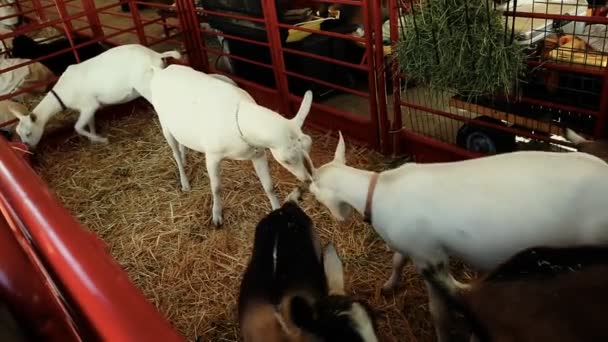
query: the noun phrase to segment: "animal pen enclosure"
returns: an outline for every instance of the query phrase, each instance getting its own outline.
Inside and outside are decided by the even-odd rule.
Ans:
[[[589,12],[586,1],[512,1],[498,6],[488,0],[488,10],[503,5],[505,36],[526,47],[528,69],[511,99],[498,96],[470,98],[445,89],[431,89],[399,72],[399,64],[391,57],[399,41],[402,16],[416,15],[413,1],[345,0],[298,2],[289,7],[285,1],[201,1],[177,0],[174,5],[133,1],[33,0],[16,2],[24,24],[0,37],[6,44],[22,32],[42,42],[65,39],[65,48],[0,70],[4,75],[17,68],[64,55],[81,62],[84,48],[101,42],[110,46],[138,42],[160,51],[177,48],[184,52],[187,63],[200,70],[227,74],[255,97],[257,101],[288,116],[293,115],[306,88],[314,91],[315,104],[309,118],[312,126],[326,130],[341,130],[345,135],[383,153],[409,153],[420,161],[455,160],[495,151],[497,145],[511,147],[517,135],[519,148],[548,148],[529,141],[550,141],[564,145],[557,137],[565,126],[603,138],[608,100],[606,84],[606,57],[602,48],[608,22],[601,6]],[[231,313],[238,279],[256,220],[268,210],[258,183],[248,181],[254,171],[232,161],[227,167],[228,178],[240,180],[227,184],[227,227],[219,231],[208,230],[208,190],[200,156],[191,156],[196,196],[179,195],[175,189],[173,164],[153,114],[145,103],[108,108],[106,114],[116,114],[101,126],[113,139],[107,147],[91,146],[71,138],[65,139],[59,133],[72,130],[70,116],[59,118],[50,130],[56,134],[35,154],[34,169],[10,152],[23,150],[23,146],[0,141],[0,205],[3,214],[1,234],[7,234],[0,251],[7,254],[3,266],[14,282],[2,284],[10,294],[37,293],[42,304],[17,296],[3,298],[48,339],[65,341],[101,337],[111,340],[181,340],[175,328],[187,339],[237,340],[238,332]],[[385,298],[378,293],[380,282],[389,272],[390,255],[369,228],[354,222],[339,230],[327,213],[314,204],[305,209],[313,216],[323,238],[331,238],[344,255],[354,294],[368,298],[380,314],[382,336],[388,340],[430,340],[432,331],[426,310],[423,288],[418,277],[408,277],[405,293]],[[349,148],[349,165],[380,170],[388,167],[376,153],[364,148]],[[313,161],[323,163],[332,155],[336,140],[326,135],[314,133]],[[0,100],[15,98],[54,81],[58,75],[2,95]],[[272,170],[282,197],[295,184],[283,170]],[[98,237],[108,242],[110,254],[119,261],[120,267],[109,257]],[[34,94],[23,101],[31,109],[40,98]],[[73,216],[96,234],[85,233]],[[57,194],[69,212],[62,207],[47,186]],[[22,266],[27,271],[19,276],[16,269]]]
[[[411,152],[429,145],[441,146],[460,158],[527,149],[567,150],[570,145],[563,137],[565,127],[577,130],[599,139],[605,136],[606,114],[608,107],[606,81],[606,7],[603,1],[565,0],[482,1],[471,2],[469,7],[458,1],[463,21],[474,20],[473,3],[481,8],[479,27],[487,26],[490,11],[501,10],[504,45],[518,45],[524,54],[526,66],[509,94],[502,92],[488,93],[472,97],[455,89],[429,88],[428,84],[417,84],[419,80],[408,78],[407,74],[393,80],[395,89],[407,82],[412,83],[406,90],[395,91],[392,100],[394,111],[391,130],[396,131],[411,144],[406,149]],[[414,6],[412,1],[393,1],[391,5],[391,40],[393,45],[399,44],[400,28],[396,8],[405,8],[410,15],[403,16],[415,27],[415,17],[428,15],[428,8]],[[447,25],[439,21],[436,34],[447,36],[428,42],[434,50],[444,51],[439,44],[445,44],[446,40],[466,36],[462,25]],[[471,52],[461,48],[456,54],[466,58],[490,59],[492,48],[480,55],[468,56]],[[432,63],[440,64],[448,59],[438,56]],[[416,37],[418,29],[406,32]],[[393,65],[393,72],[399,70],[399,65]],[[447,147],[456,145],[460,148]]]

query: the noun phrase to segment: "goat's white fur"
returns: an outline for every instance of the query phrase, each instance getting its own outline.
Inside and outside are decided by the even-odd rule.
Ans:
[[[565,135],[566,139],[567,139],[576,145],[583,143],[590,142],[590,141],[581,136],[571,129],[567,128],[565,130]]]
[[[257,104],[247,92],[221,77],[209,75],[181,65],[172,65],[164,69],[151,67],[152,76],[150,85],[153,105],[159,117],[163,133],[171,149],[179,171],[181,185],[183,191],[190,191],[190,185],[183,165],[185,161],[184,155],[185,147],[197,151],[205,153],[213,200],[213,224],[222,225],[222,207],[220,197],[220,163],[222,159],[251,160],[257,174],[274,210],[281,205],[274,191],[265,151],[267,147],[277,161],[299,179],[304,180],[310,178],[310,172],[306,171],[305,162],[312,168],[308,154],[312,139],[301,131],[301,127],[310,109],[312,98],[312,91],[306,93],[297,115],[292,119],[287,119],[273,111]],[[238,130],[239,125],[243,136]]]
[[[178,51],[171,51],[160,53],[138,44],[129,44],[112,48],[95,57],[78,64],[70,65],[58,80],[53,89],[64,103],[67,108],[79,111],[79,116],[74,126],[77,133],[86,137],[92,142],[107,143],[109,139],[95,134],[94,115],[99,108],[105,105],[111,105],[125,103],[142,96],[149,101],[149,69],[152,64],[160,68],[164,66],[163,58],[172,57],[178,59],[182,57]],[[44,127],[50,118],[61,110],[60,102],[49,92],[33,110],[30,115],[23,115],[17,112],[13,112],[20,120],[17,128],[17,132],[24,143],[33,148],[37,145],[44,131]],[[89,132],[85,131],[85,126],[89,127]]]
[[[594,156],[581,152],[565,153],[527,151],[504,154],[457,162],[426,164],[411,163],[380,173],[372,204],[372,223],[375,230],[396,253],[393,258],[393,273],[384,287],[385,291],[397,285],[407,255],[419,270],[432,265],[448,264],[448,256],[457,257],[479,270],[490,270],[521,250],[536,246],[567,246],[608,243],[608,212],[605,207],[605,199],[608,192],[608,164]],[[333,161],[315,170],[310,190],[320,202],[326,206],[337,220],[345,220],[353,208],[360,213],[364,212],[371,172],[345,166],[345,145],[341,134]],[[430,291],[430,304],[439,340],[444,342],[446,331],[445,308]],[[450,276],[452,286],[463,286]]]

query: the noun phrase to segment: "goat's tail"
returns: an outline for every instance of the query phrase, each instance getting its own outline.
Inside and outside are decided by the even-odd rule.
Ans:
[[[566,128],[565,131],[565,136],[568,140],[572,142],[576,145],[581,144],[579,143],[584,143],[589,141],[574,131],[568,128]]]
[[[151,64],[149,67],[149,71],[148,69],[149,74],[153,76],[153,75],[162,70],[163,70],[163,66],[155,65],[156,64]]]
[[[160,53],[161,57],[162,58],[166,58],[170,57],[176,59],[181,59],[182,56],[180,52],[176,50],[171,50],[173,51],[168,51]]]
[[[440,297],[439,299],[448,309],[460,312],[471,329],[473,334],[477,337],[477,341],[486,342],[490,341],[488,332],[484,325],[480,322],[475,313],[471,310],[466,290],[456,288],[452,288],[446,283],[447,279],[442,279],[445,274],[434,267],[429,267],[421,271],[423,277],[429,284],[434,293]]]

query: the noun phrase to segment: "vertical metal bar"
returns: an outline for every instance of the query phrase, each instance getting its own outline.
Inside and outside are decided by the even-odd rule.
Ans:
[[[184,42],[189,58],[190,66],[196,69],[206,71],[210,69],[206,52],[202,48],[204,45],[203,40],[201,37],[200,26],[197,19],[195,4],[190,0],[176,0],[176,9],[182,28],[184,38]]]
[[[380,9],[380,0],[367,0],[372,2],[372,15],[374,25],[375,51],[375,59],[374,63],[376,74],[376,86],[378,125],[378,129],[380,141],[380,151],[385,154],[390,153],[390,144],[388,132],[389,122],[387,114],[386,88],[384,68],[384,47],[382,33],[382,15]]]
[[[191,34],[192,26],[189,21],[189,18],[187,14],[187,4],[185,4],[183,0],[175,0],[176,10],[176,14],[179,20],[182,31],[183,38],[185,49],[188,55],[188,60],[190,66],[196,69],[200,69],[200,62],[197,57],[199,48],[195,43],[193,43]]]
[[[280,96],[279,103],[279,110],[284,115],[292,115],[289,97],[289,90],[285,64],[283,56],[282,45],[278,23],[278,15],[275,0],[261,0],[262,10],[264,14],[267,35],[270,49],[273,68],[278,94]]]
[[[608,113],[608,68],[604,69],[603,83],[602,87],[601,96],[600,106],[596,123],[594,131],[594,136],[596,139],[603,138],[605,134],[606,122],[607,117]]]
[[[47,17],[45,12],[43,8],[42,7],[40,0],[32,0],[32,4],[34,8],[37,12],[40,19],[40,21],[47,21]]]
[[[201,31],[201,24],[197,10],[196,5],[194,1],[190,1],[189,3],[190,9],[191,17],[194,23],[195,29],[193,33],[194,34],[193,38],[195,42],[199,48],[199,57],[202,69],[208,72],[210,69],[209,59],[207,51],[205,48],[206,46],[206,38],[205,34]]]
[[[398,62],[396,58],[392,58],[391,63],[393,94],[393,119],[391,131],[397,133],[402,129],[403,125],[402,121],[401,102],[401,77]],[[397,5],[395,0],[389,0],[389,19],[391,43],[392,50],[394,49],[399,39],[399,26],[401,18],[401,6]],[[392,134],[392,145],[393,154],[400,154],[401,152],[400,134]]]
[[[98,38],[104,35],[103,29],[100,21],[98,13],[96,12],[96,8],[94,0],[82,0],[83,8],[87,16],[88,22],[91,28],[94,38]]]
[[[138,7],[134,0],[128,0],[128,2],[133,21],[138,38],[139,42],[144,46],[148,46],[148,42],[145,33]]]
[[[14,6],[15,6],[17,11],[20,16],[20,23],[23,23],[23,16],[22,14],[23,10],[21,5],[19,1],[17,0],[14,2]]]
[[[371,125],[373,126],[373,131],[370,143],[376,148],[380,147],[379,124],[378,119],[377,92],[374,56],[374,51],[373,28],[372,23],[374,18],[370,18],[371,15],[370,10],[370,3],[374,0],[363,0],[362,5],[361,3],[363,13],[365,37],[365,54],[367,55],[366,64],[368,75],[368,89],[370,93],[369,102],[369,112]]]
[[[57,8],[62,24],[65,34],[69,42],[71,47],[77,63],[80,63],[80,59],[77,50],[74,46],[73,35],[74,29],[72,25],[71,20],[64,19],[69,16],[67,9],[63,0],[55,0],[55,7]]]

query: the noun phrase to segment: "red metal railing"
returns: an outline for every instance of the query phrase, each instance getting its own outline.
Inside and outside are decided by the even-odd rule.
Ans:
[[[362,12],[364,37],[301,27],[279,22],[275,1],[263,0],[261,4],[264,15],[260,18],[196,8],[192,0],[177,0],[176,8],[166,5],[129,0],[97,7],[93,0],[69,1],[32,0],[31,4],[21,4],[24,16],[38,15],[44,22],[30,24],[0,38],[5,38],[47,27],[56,27],[69,39],[70,47],[47,56],[0,71],[5,72],[70,51],[80,60],[77,48],[102,41],[107,42],[121,35],[129,35],[144,45],[172,42],[182,43],[190,65],[199,70],[227,74],[209,63],[209,56],[224,56],[270,70],[276,87],[272,88],[235,75],[228,75],[255,96],[257,101],[290,117],[295,113],[302,94],[291,94],[289,85],[296,79],[309,81],[367,100],[367,115],[356,115],[346,110],[316,101],[309,117],[312,125],[328,129],[340,129],[347,135],[386,153],[407,151],[416,155],[418,161],[451,160],[476,157],[480,155],[405,128],[402,109],[415,110],[460,122],[473,122],[471,118],[415,102],[402,95],[398,63],[385,57],[379,0],[317,0],[313,2],[359,6]],[[2,242],[1,256],[5,252],[15,256],[15,265],[23,265],[34,281],[20,289],[42,294],[39,311],[57,318],[47,336],[63,334],[75,338],[94,337],[115,341],[137,341],[147,339],[168,341],[183,340],[133,285],[117,263],[113,261],[96,238],[86,232],[58,202],[29,166],[12,152],[6,142],[0,140],[0,205],[5,221],[0,218],[0,235],[11,232]],[[293,30],[339,39],[363,46],[365,59],[359,64],[288,47],[281,37],[281,30]],[[583,109],[570,105],[524,96],[518,100],[526,103],[598,117],[594,134],[601,137],[608,110],[608,72],[606,68],[592,68],[562,63],[531,61],[551,70],[576,72],[604,77],[600,109]],[[348,87],[329,80],[310,76],[299,70],[290,70],[287,65],[287,56],[297,56],[366,73],[367,91]],[[267,40],[262,41],[201,28],[199,18],[212,16],[244,20],[265,25]],[[246,56],[239,56],[205,45],[204,35],[218,36],[270,49],[270,63],[257,61]],[[175,9],[177,33],[159,38],[145,30],[159,24],[165,19],[145,17],[136,7],[140,3],[158,8]],[[392,46],[396,45],[398,36],[398,0],[388,0]],[[477,120],[474,124],[541,140],[552,140],[545,136]],[[522,17],[567,20],[574,20],[572,16],[531,13],[505,13]],[[23,305],[23,316],[38,317],[33,304],[16,297],[14,306]],[[100,19],[100,14],[133,20],[127,27],[107,23]],[[75,33],[84,34],[90,31],[90,39],[81,44],[74,44]],[[606,18],[575,17],[577,21],[608,23]],[[7,266],[3,271],[18,283],[24,281]],[[131,14],[114,12],[123,3],[128,3]],[[386,79],[392,75],[392,99],[387,96]],[[47,82],[41,82],[18,92],[24,93]],[[14,285],[0,283],[5,288],[17,291]],[[18,94],[14,93],[0,97],[0,101]],[[21,253],[14,249],[18,242]],[[389,116],[389,100],[393,106]],[[388,60],[391,68],[384,68]]]
[[[4,217],[10,220],[11,229],[16,236],[21,232],[29,238],[31,249],[45,266],[52,270],[50,275],[63,294],[67,296],[74,314],[79,314],[85,317],[96,337],[108,341],[183,341],[183,339],[131,282],[120,266],[110,257],[100,240],[92,234],[85,231],[75,219],[59,202],[43,182],[28,165],[13,152],[7,142],[3,140],[0,143],[0,208]]]
[[[14,153],[6,141],[0,139],[0,222],[0,253],[2,260],[0,267],[0,292],[20,322],[41,339],[51,341],[79,341],[83,340],[136,341],[149,340],[180,341],[184,340],[168,322],[130,281],[127,275],[106,251],[100,240],[82,228],[78,223],[50,192],[44,183],[26,163]],[[139,42],[149,45],[171,40],[181,31],[170,37],[154,37],[145,33],[143,28],[150,25],[160,25],[160,19],[145,19],[138,16],[137,8],[131,3],[131,18],[135,18],[132,27],[123,28],[106,25],[99,20],[99,13],[118,7],[120,3],[96,8],[93,0],[84,0],[76,7],[74,0],[45,2],[35,0],[30,3],[20,3],[21,15],[29,19],[30,23],[2,36],[3,39],[53,26],[67,38],[70,47],[49,55],[3,69],[0,74],[71,51],[77,60],[81,60],[77,48],[111,39],[124,34],[134,35]],[[41,81],[17,92],[0,96],[0,100],[8,99],[54,82],[56,78]],[[75,45],[74,34],[92,32],[90,40]],[[44,22],[38,22],[33,14],[37,14]],[[104,29],[114,30],[109,34],[104,34]],[[5,126],[16,120],[0,123]]]
[[[379,6],[376,0],[352,1],[346,0],[311,2],[359,6],[363,13],[363,27],[366,33],[364,38],[346,34],[302,27],[279,22],[276,5],[274,1],[261,1],[264,16],[258,18],[239,14],[198,8],[197,12],[202,15],[245,20],[264,25],[268,41],[263,42],[230,34],[199,29],[200,33],[213,36],[220,36],[242,42],[269,47],[271,62],[267,64],[242,56],[238,56],[205,46],[189,46],[189,50],[200,49],[219,56],[225,56],[237,61],[243,61],[259,67],[271,69],[273,72],[276,89],[272,90],[245,80],[237,75],[229,75],[247,88],[254,96],[258,91],[275,93],[271,102],[265,104],[288,116],[295,114],[299,97],[289,93],[289,82],[288,78],[307,81],[366,99],[368,103],[368,115],[361,117],[335,107],[314,102],[308,121],[313,125],[342,130],[349,136],[385,151],[388,150],[386,106],[384,97],[384,75],[375,71],[376,59],[382,56],[382,48],[378,49],[373,48],[383,39],[379,36],[374,39],[374,32],[382,25],[372,18],[378,14],[369,9]],[[363,43],[368,62],[357,64],[305,51],[297,50],[284,46],[279,30],[293,30],[340,39],[353,43]],[[285,60],[288,55],[303,57],[347,68],[352,70],[367,71],[367,91],[362,91],[307,75],[298,70],[288,70]],[[216,73],[226,73],[212,66],[206,67],[192,64],[195,68]]]

